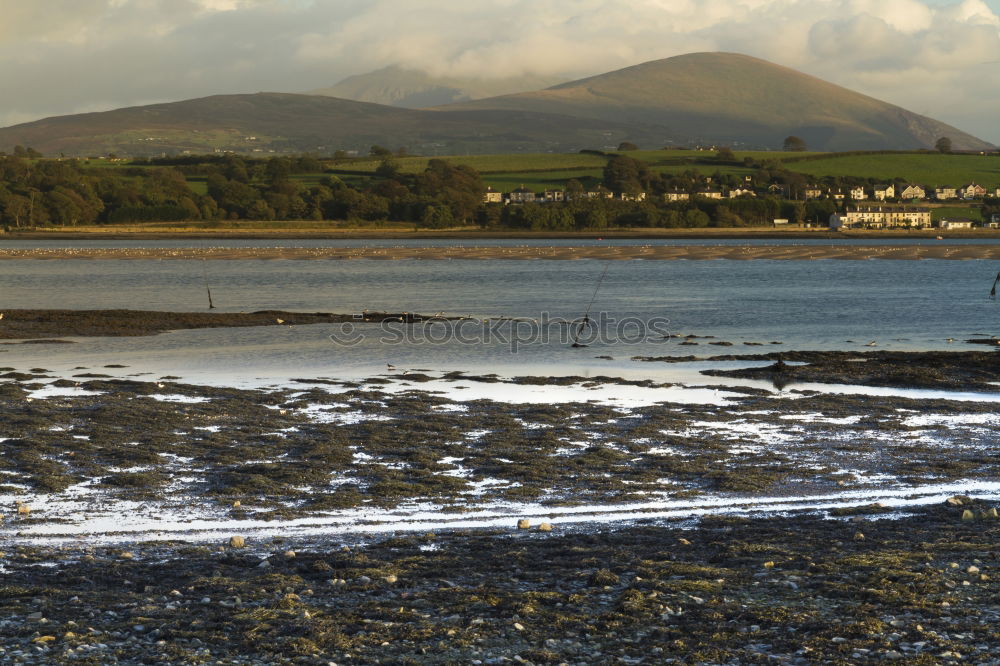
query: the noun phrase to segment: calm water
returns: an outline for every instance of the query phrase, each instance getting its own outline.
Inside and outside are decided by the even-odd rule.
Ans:
[[[638,335],[640,323],[656,321],[657,332],[637,344],[596,341],[587,349],[570,349],[554,326],[548,343],[525,343],[511,353],[512,324],[462,323],[465,341],[430,342],[424,337],[399,343],[400,330],[387,334],[372,326],[358,328],[349,337],[363,337],[356,345],[335,344],[328,336],[347,333],[321,325],[175,332],[155,337],[82,339],[75,345],[0,346],[0,365],[42,365],[53,369],[123,362],[138,370],[175,374],[226,373],[242,376],[332,376],[384,370],[388,361],[401,368],[495,370],[504,374],[542,369],[578,374],[629,373],[654,377],[653,365],[628,361],[633,355],[748,353],[786,349],[864,349],[874,339],[878,349],[942,349],[970,347],[945,340],[1000,333],[1000,304],[986,298],[998,267],[995,261],[767,261],[611,261],[591,314],[607,313],[609,337],[616,337],[616,323],[631,317],[631,327],[617,332]],[[605,261],[292,261],[67,260],[0,262],[0,308],[120,308],[195,311],[206,308],[204,269],[220,311],[284,310],[358,312],[364,309],[532,319],[547,317],[577,318],[586,310]],[[682,346],[662,339],[662,332],[711,336],[734,343],[734,347]],[[516,334],[525,340],[534,334],[529,322],[520,322]],[[444,324],[422,331],[438,338],[447,337]],[[743,342],[783,342],[782,346],[745,346]],[[600,355],[614,356],[614,361],[595,359]]]

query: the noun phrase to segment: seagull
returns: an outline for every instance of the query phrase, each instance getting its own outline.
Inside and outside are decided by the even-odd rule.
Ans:
[[[954,342],[955,339],[950,337],[946,339],[946,342],[950,343]]]
[[[397,368],[393,365],[389,363],[387,363],[387,369],[391,371],[396,369]]]
[[[877,346],[877,342],[876,340],[872,340],[872,341],[866,344],[866,346],[873,347]]]

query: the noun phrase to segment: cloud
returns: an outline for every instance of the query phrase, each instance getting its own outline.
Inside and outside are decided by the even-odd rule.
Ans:
[[[50,115],[223,93],[275,90],[296,92],[330,85],[347,76],[394,64],[442,75],[500,77],[529,73],[575,78],[692,51],[720,50],[742,52],[782,64],[949,122],[994,141],[1000,141],[993,119],[1000,104],[1000,15],[983,0],[494,0],[488,3],[451,0],[71,0],[0,0],[4,20],[0,27],[0,90],[5,91],[0,125]]]

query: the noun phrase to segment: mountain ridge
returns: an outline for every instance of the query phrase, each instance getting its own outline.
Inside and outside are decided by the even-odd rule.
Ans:
[[[429,154],[528,152],[569,152],[587,148],[612,149],[624,140],[651,147],[673,144],[717,144],[748,148],[778,148],[788,134],[801,136],[813,150],[931,149],[940,136],[950,137],[954,150],[992,150],[993,145],[949,125],[780,65],[740,54],[699,53],[652,61],[543,89],[419,109],[412,109],[324,96],[281,93],[223,95],[89,113],[53,117],[0,129],[0,150],[9,150],[16,144],[31,146],[47,154],[82,155],[116,153],[141,156],[165,153],[228,151],[262,153],[365,151],[374,144]]]

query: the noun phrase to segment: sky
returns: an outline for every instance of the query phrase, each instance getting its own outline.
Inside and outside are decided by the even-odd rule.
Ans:
[[[500,77],[527,73],[577,78],[698,50],[740,52],[787,66],[938,119],[1000,145],[1000,0],[459,0],[0,0],[0,127],[50,116],[223,94],[265,91],[300,92],[329,86],[348,76],[394,64],[435,74]]]

